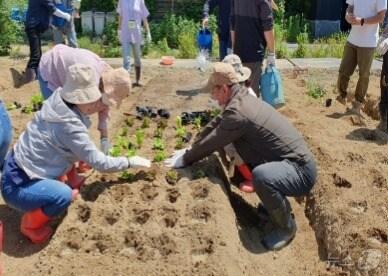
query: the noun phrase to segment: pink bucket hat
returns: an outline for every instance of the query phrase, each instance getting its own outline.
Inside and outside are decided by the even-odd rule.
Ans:
[[[131,82],[130,77],[128,72],[123,68],[114,69],[110,68],[102,73],[102,77],[104,89],[104,93],[102,93],[102,99],[103,103],[109,106],[113,106],[118,107],[120,106],[124,98],[128,96],[130,92]]]

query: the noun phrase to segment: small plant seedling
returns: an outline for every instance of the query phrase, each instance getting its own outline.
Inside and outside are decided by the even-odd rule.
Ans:
[[[210,113],[211,118],[214,118],[221,114],[221,110],[216,108],[217,109],[212,109]]]
[[[154,136],[154,137],[158,138],[162,138],[163,134],[163,129],[158,127],[155,131]]]
[[[43,96],[39,93],[34,95],[31,97],[31,102],[33,110],[33,111],[37,111],[40,110],[43,104],[44,99]]]
[[[176,141],[175,148],[176,149],[182,149],[184,146],[183,139],[180,137],[178,137]]]
[[[183,127],[176,129],[176,137],[184,138],[186,135],[186,129]]]
[[[29,105],[26,106],[21,109],[21,111],[22,113],[29,114],[33,113],[33,108]]]
[[[162,139],[160,138],[155,138],[153,145],[153,149],[156,150],[158,150],[163,151],[165,148],[165,146]]]
[[[127,118],[125,122],[128,127],[132,127],[134,124],[134,118],[132,117],[128,117],[130,118]]]
[[[157,127],[163,130],[165,130],[167,127],[168,123],[167,119],[161,119],[160,121],[159,119],[159,123],[158,121]]]
[[[141,170],[136,175],[136,180],[144,180],[148,182],[151,182],[155,180],[156,178],[157,172],[155,170],[151,170],[147,171]]]
[[[109,150],[109,155],[113,157],[117,157],[121,155],[121,148],[119,146],[115,145]]]
[[[206,173],[203,170],[199,169],[197,171],[196,169],[193,173],[193,179],[197,179],[204,178],[206,177]]]
[[[181,116],[177,116],[176,119],[176,129],[178,129],[182,128],[183,124],[182,126],[182,120]]]
[[[177,171],[173,169],[169,170],[166,174],[165,178],[168,183],[172,185],[175,185],[176,183],[179,179],[179,175]]]
[[[143,119],[141,127],[142,129],[149,128],[150,124],[150,118],[146,117],[143,118],[145,119]]]
[[[128,148],[127,155],[128,158],[135,156],[136,154],[136,149],[134,148],[130,148],[129,150]]]
[[[153,161],[156,162],[160,162],[166,159],[167,157],[167,155],[165,151],[163,150],[158,150],[155,156],[154,157]]]
[[[136,179],[135,175],[126,171],[122,172],[122,173],[119,178],[122,180],[129,182],[132,182],[136,180]]]
[[[119,136],[124,136],[122,137],[127,136],[128,132],[128,127],[123,127],[120,129]]]
[[[128,142],[126,138],[127,137],[121,136],[117,136],[115,140],[115,146],[116,146],[123,149],[128,149]]]
[[[136,139],[136,141],[138,148],[141,148],[143,143],[145,134],[143,130],[141,129],[137,129],[135,133]]]
[[[198,132],[199,131],[201,130],[201,122],[202,124],[201,120],[202,122],[201,116],[200,118],[199,116],[195,118],[194,121],[194,125]]]
[[[326,95],[326,91],[321,85],[316,83],[312,81],[309,81],[307,85],[308,89],[308,95],[313,98],[315,99],[319,99],[325,96]]]

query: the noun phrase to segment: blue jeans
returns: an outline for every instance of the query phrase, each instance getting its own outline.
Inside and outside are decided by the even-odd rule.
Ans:
[[[2,101],[0,99],[0,169],[2,168],[4,160],[5,157],[12,139],[12,128],[10,119],[6,111],[6,109]]]
[[[9,154],[3,168],[3,174],[1,180],[1,190],[4,201],[11,207],[22,212],[26,212],[41,208],[42,210],[47,216],[52,217],[59,215],[70,205],[72,198],[72,192],[71,188],[62,182],[50,179],[29,179],[21,168],[15,168],[15,163],[12,168],[13,154]],[[20,183],[16,181],[21,179],[25,180]]]
[[[140,67],[141,65],[141,50],[140,43],[122,43],[123,66],[127,71],[130,71],[130,66],[131,66],[130,61],[131,49],[132,51],[134,60],[134,64],[136,67]]]
[[[312,159],[305,164],[301,165],[291,161],[287,160],[265,163],[254,168],[252,172],[253,176],[253,182],[256,192],[267,210],[273,210],[279,208],[283,202],[284,198],[288,196],[294,197],[303,196],[309,193],[315,183],[317,175],[317,171],[315,161]]]
[[[48,82],[46,81],[42,78],[40,73],[38,69],[38,79],[42,95],[45,100],[50,96],[51,96],[53,92],[52,90],[48,88]]]
[[[65,44],[64,38],[63,36],[65,35],[67,39],[68,43],[68,46],[75,48],[78,48],[77,38],[73,18],[70,23],[66,23],[64,27],[60,27],[53,29],[53,34],[54,44]]]

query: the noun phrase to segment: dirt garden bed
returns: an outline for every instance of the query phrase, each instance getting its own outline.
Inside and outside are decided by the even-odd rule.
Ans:
[[[372,75],[370,85],[370,111],[365,118],[365,126],[355,126],[352,118],[341,114],[344,108],[333,101],[332,106],[325,108],[326,98],[333,98],[336,71],[310,71],[307,75],[293,76],[292,72],[283,72],[287,103],[280,111],[291,120],[306,138],[319,163],[319,179],[310,197],[291,201],[298,225],[297,237],[289,246],[278,252],[266,252],[259,242],[265,230],[256,215],[257,196],[242,194],[233,186],[230,194],[217,158],[213,156],[189,168],[179,171],[180,179],[171,185],[166,179],[168,169],[156,161],[151,169],[145,171],[129,170],[127,175],[92,172],[81,192],[81,197],[72,204],[64,218],[53,222],[57,227],[55,234],[49,243],[43,246],[32,246],[18,231],[20,215],[2,203],[0,207],[0,218],[6,227],[2,258],[5,268],[5,275],[19,275],[28,273],[34,275],[289,275],[386,275],[388,268],[388,213],[387,194],[388,156],[387,137],[372,130],[378,122],[372,119],[378,90],[378,76]],[[137,146],[136,129],[141,128],[143,121],[129,118],[136,114],[136,106],[149,106],[171,110],[171,116],[162,137],[166,153],[172,153],[177,143],[175,117],[183,111],[201,111],[206,107],[208,96],[198,92],[199,85],[207,76],[195,70],[151,67],[145,70],[145,87],[134,91],[120,109],[113,112],[109,131],[116,136],[120,134],[133,144]],[[32,95],[39,91],[37,83],[17,89],[13,88],[10,67],[20,69],[24,64],[1,59],[0,76],[0,97],[7,103],[17,100],[23,105],[29,104]],[[154,159],[157,154],[154,135],[160,121],[158,117],[149,121],[149,127],[143,129],[143,144],[135,153]],[[34,114],[23,114],[18,109],[10,111],[16,138]],[[319,100],[308,96],[309,84],[313,80],[324,88],[326,95]],[[195,125],[186,128],[195,135]],[[97,137],[96,129],[91,128],[92,136]],[[351,90],[356,85],[352,79]]]

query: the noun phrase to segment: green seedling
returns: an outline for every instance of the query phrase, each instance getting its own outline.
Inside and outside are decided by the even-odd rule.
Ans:
[[[162,119],[158,122],[157,127],[163,130],[165,130],[167,127],[168,123],[167,119]]]
[[[21,109],[21,111],[22,113],[29,114],[33,113],[34,110],[32,109],[34,108],[29,105],[26,106]]]
[[[160,138],[155,138],[153,145],[153,149],[156,150],[158,150],[163,151],[165,148],[165,146],[162,139]]]
[[[143,119],[141,127],[142,129],[149,128],[150,124],[150,118],[146,117],[143,118],[145,119]]]
[[[109,155],[113,157],[117,157],[121,155],[121,148],[116,145],[112,147],[109,151]]]
[[[135,156],[136,154],[136,149],[134,148],[130,148],[132,149],[128,149],[127,153],[127,157],[129,158]]]
[[[183,127],[176,129],[176,137],[182,138],[186,136],[186,129]]]
[[[195,128],[199,131],[201,130],[201,124],[202,122],[201,117],[196,117],[194,120],[194,124]]]
[[[166,159],[167,157],[167,155],[165,151],[163,150],[158,150],[155,156],[154,157],[153,161],[156,162],[160,162]]]
[[[31,102],[33,110],[36,111],[40,110],[42,106],[44,100],[43,96],[39,93],[40,94],[33,95],[31,98]]]
[[[162,138],[163,134],[163,129],[158,127],[155,131],[154,136],[154,137],[158,138]]]
[[[127,118],[125,122],[128,127],[132,127],[134,124],[134,118],[132,117],[128,117],[130,118]]]
[[[184,147],[184,143],[182,138],[180,137],[178,137],[176,141],[175,148],[176,149],[182,149]]]
[[[182,119],[181,116],[177,116],[176,119],[176,129],[179,129],[183,127],[182,123]]]
[[[179,175],[177,171],[172,169],[170,170],[169,170],[166,174],[165,178],[168,183],[172,185],[175,185],[176,183],[179,179]]]
[[[123,149],[128,149],[128,142],[126,138],[127,137],[121,136],[117,136],[115,140],[115,146],[116,146]]]
[[[210,113],[211,118],[214,118],[221,114],[221,110],[216,108],[214,109],[212,109]]]
[[[120,129],[119,136],[127,136],[128,132],[128,127],[123,127]]]
[[[119,178],[122,180],[126,181],[131,182],[135,181],[136,177],[135,175],[126,171],[124,171]]]
[[[136,141],[138,148],[141,148],[143,143],[145,134],[143,130],[139,129],[137,129],[135,133],[136,139]]]
[[[204,178],[206,177],[206,173],[203,170],[199,169],[197,171],[196,169],[193,173],[193,179],[197,179]]]
[[[307,85],[308,91],[308,95],[313,98],[315,99],[319,99],[325,96],[326,94],[326,90],[319,84],[315,82],[311,81],[309,81]]]

